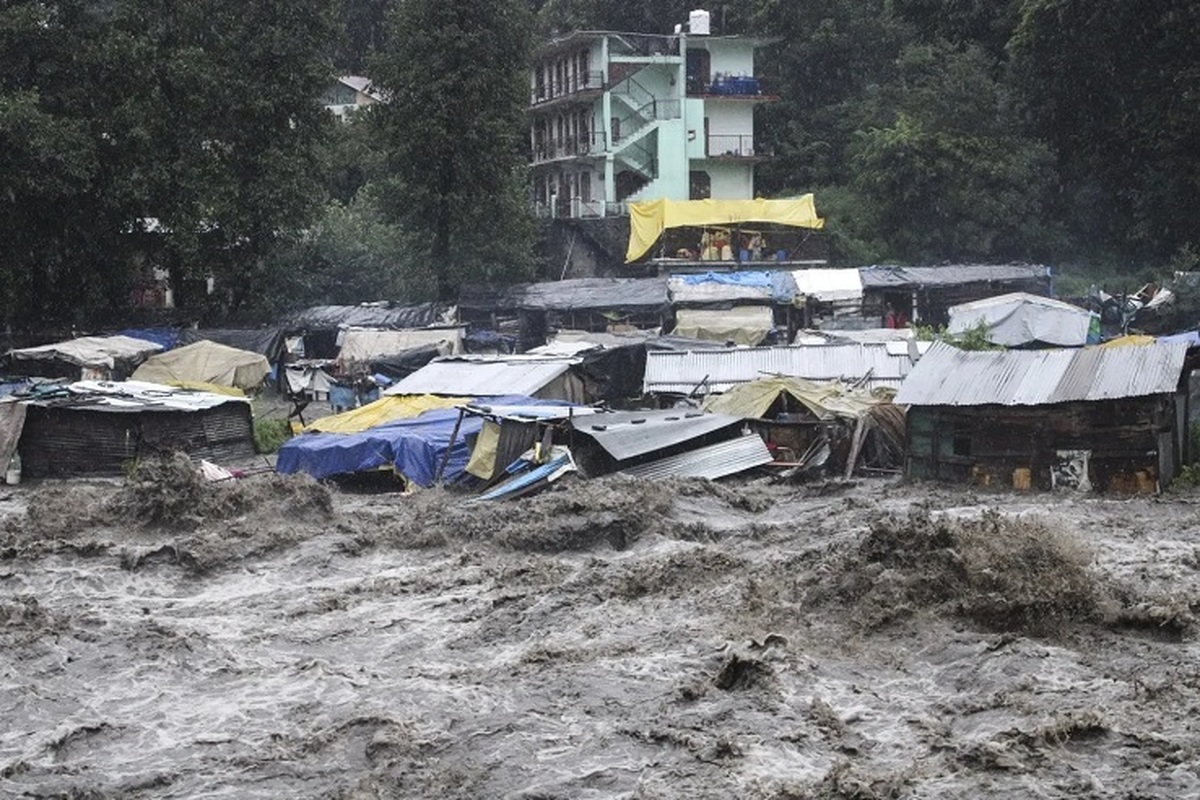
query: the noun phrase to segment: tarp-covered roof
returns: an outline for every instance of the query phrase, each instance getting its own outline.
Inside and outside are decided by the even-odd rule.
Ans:
[[[705,411],[721,413],[740,418],[762,418],[781,395],[788,395],[804,406],[816,417],[822,420],[843,419],[856,420],[873,406],[889,400],[864,389],[857,389],[836,381],[817,382],[795,377],[770,377],[735,386],[722,394],[710,396],[703,406]]]
[[[916,267],[877,265],[859,268],[863,287],[868,289],[887,288],[911,288],[958,285],[973,283],[1011,283],[1039,281],[1049,284],[1050,268],[1042,265],[1016,264],[994,265],[965,264],[955,265]]]
[[[441,355],[453,355],[461,352],[463,348],[463,327],[444,327],[392,330],[365,329],[353,328],[343,332],[338,359],[344,364],[355,363],[368,364],[375,360],[400,354],[418,347],[433,345],[438,348]]]
[[[283,349],[283,329],[276,327],[268,328],[240,329],[225,328],[219,329],[185,329],[180,333],[179,344],[186,345],[201,341],[209,341],[260,354],[273,363],[279,360]]]
[[[666,229],[679,227],[730,226],[750,222],[816,229],[824,227],[824,219],[817,217],[813,194],[807,194],[799,197],[771,200],[760,198],[748,200],[679,200],[659,199],[629,204],[631,224],[630,237],[626,258],[627,263],[636,261],[646,254]]]
[[[260,386],[271,370],[265,355],[231,347],[211,341],[199,341],[149,358],[132,374],[131,379],[170,385],[180,385],[200,383],[249,390]]]
[[[669,288],[672,299],[676,304],[689,304],[694,305],[740,301],[754,301],[764,303],[791,303],[796,294],[796,287],[790,271],[735,271],[672,275],[669,280]]]
[[[453,307],[443,303],[427,302],[418,304],[398,306],[383,304],[316,306],[285,316],[281,322],[282,326],[289,330],[325,330],[348,326],[383,328],[417,328],[454,322]]]
[[[675,334],[691,338],[753,346],[760,344],[774,328],[773,312],[769,306],[738,306],[727,310],[703,309],[679,309],[676,313]]]
[[[10,350],[8,356],[15,361],[47,361],[58,360],[93,369],[112,369],[119,363],[136,364],[148,356],[161,351],[163,346],[144,339],[118,335],[103,337],[82,337],[53,344]]]
[[[1174,393],[1179,383],[1188,346],[1185,342],[1109,348],[1093,347],[1066,349],[988,351],[964,351],[939,341],[933,345],[912,370],[895,398],[896,404],[927,406],[965,406],[988,405],[1022,406],[1112,399]]]
[[[199,411],[230,403],[249,403],[245,398],[216,393],[179,388],[141,381],[101,381],[89,380],[67,384],[55,393],[45,393],[27,402],[34,405],[87,410],[118,412],[161,411]]]
[[[517,285],[499,288],[494,286],[466,286],[460,291],[459,304],[463,309],[494,310],[572,311],[593,311],[614,310],[654,312],[667,309],[670,304],[666,278],[585,278]]]
[[[1038,342],[1058,346],[1081,346],[1088,343],[1089,329],[1096,314],[1067,303],[1022,292],[1015,292],[949,307],[948,331],[952,334],[960,334],[982,324],[987,327],[987,339],[996,344],[1011,347]]]
[[[358,433],[397,420],[414,418],[430,410],[452,408],[470,401],[468,397],[443,397],[431,395],[415,395],[411,396],[386,396],[360,407],[316,420],[305,428],[305,432],[345,433]]]
[[[437,478],[437,473],[445,457],[444,482],[453,483],[464,475],[470,451],[466,438],[481,431],[484,417],[465,413],[460,423],[460,409],[431,409],[414,418],[398,419],[355,433],[305,433],[291,438],[281,446],[276,463],[276,471],[286,474],[304,472],[318,479],[388,468],[393,469],[420,486],[432,486]],[[513,405],[538,405],[542,402],[530,397],[494,398],[498,403]]]

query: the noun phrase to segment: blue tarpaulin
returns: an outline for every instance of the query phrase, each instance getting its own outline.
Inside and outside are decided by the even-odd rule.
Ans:
[[[469,456],[466,437],[480,432],[483,417],[465,414],[452,447],[450,441],[460,413],[457,409],[434,409],[414,418],[397,420],[357,433],[303,433],[285,442],[277,456],[276,471],[285,474],[304,472],[318,479],[386,468],[394,469],[416,484],[427,488],[435,483],[438,469],[448,447],[451,451],[442,478],[445,483],[453,483],[464,475]],[[502,405],[563,405],[561,401],[545,401],[519,397],[489,398],[486,402]]]
[[[781,303],[791,303],[796,294],[796,285],[793,277],[789,271],[751,271],[711,272],[673,275],[672,280],[680,280],[684,285],[697,286],[707,284],[718,284],[770,289],[772,300]]]
[[[181,334],[180,330],[172,328],[149,328],[145,329],[126,329],[119,332],[120,335],[141,339],[160,345],[164,351],[171,350],[178,345]]]

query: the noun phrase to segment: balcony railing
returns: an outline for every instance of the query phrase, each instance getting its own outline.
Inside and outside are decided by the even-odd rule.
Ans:
[[[754,135],[718,134],[709,134],[706,145],[706,155],[711,158],[755,158],[768,156],[768,153],[756,149]]]
[[[628,204],[624,202],[609,203],[601,200],[584,200],[580,198],[561,198],[554,202],[534,202],[534,215],[539,218],[559,218],[590,219],[628,216]]]
[[[687,92],[689,96],[726,97],[740,99],[775,98],[775,91],[769,83],[758,77],[742,76],[727,76],[718,74],[710,82],[696,75],[689,75],[687,79]]]
[[[595,132],[589,135],[571,137],[561,141],[539,142],[534,145],[534,163],[539,163],[556,160],[599,154],[605,151],[605,134],[601,132]]]
[[[603,71],[590,71],[583,73],[571,74],[565,82],[555,80],[535,87],[531,92],[530,104],[534,106],[564,97],[586,91],[601,90],[605,89],[605,77]]]

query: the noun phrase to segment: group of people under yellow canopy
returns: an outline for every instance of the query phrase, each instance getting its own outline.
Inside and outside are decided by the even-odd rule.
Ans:
[[[698,250],[694,251],[682,247],[675,255],[680,258],[697,259],[704,261],[735,261],[735,252],[733,246],[733,238],[729,230],[715,229],[711,231],[705,230],[702,234]],[[743,232],[740,250],[736,253],[738,262],[762,260],[766,246],[763,234],[756,232]]]

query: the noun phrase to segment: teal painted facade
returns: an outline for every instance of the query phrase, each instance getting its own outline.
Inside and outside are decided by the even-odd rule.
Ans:
[[[658,36],[605,32],[580,32],[546,44],[531,71],[531,138],[534,206],[541,216],[585,218],[624,215],[629,202],[656,199],[748,199],[754,197],[754,165],[767,156],[754,143],[754,107],[775,98],[764,92],[754,74],[754,50],[764,42],[749,38],[688,35]]]

